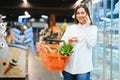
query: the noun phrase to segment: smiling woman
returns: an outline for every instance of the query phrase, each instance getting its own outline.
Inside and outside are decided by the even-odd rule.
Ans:
[[[66,41],[64,42],[70,43],[72,44],[74,48],[73,47],[73,52],[63,72],[62,71],[64,78],[64,80],[90,80],[90,74],[93,69],[92,58],[92,50],[95,45],[96,45],[97,41],[97,30],[98,32],[97,26],[93,25],[91,20],[90,15],[88,8],[85,4],[82,4],[78,5],[75,9],[75,24],[72,25],[67,27],[67,28],[63,36],[62,35],[62,40]],[[69,40],[72,39],[72,41]]]
[[[85,24],[87,21],[89,25],[89,23],[92,24],[92,22],[90,17],[90,14],[88,9],[86,5],[85,9],[83,8],[82,7],[84,4],[81,5],[76,7],[75,12],[76,15],[75,15],[75,23],[79,23],[80,22],[81,24]],[[85,9],[87,9],[85,10]],[[81,7],[81,8],[80,7]]]

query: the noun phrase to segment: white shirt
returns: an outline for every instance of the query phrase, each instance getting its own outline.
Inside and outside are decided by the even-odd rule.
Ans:
[[[69,60],[65,68],[65,72],[66,71],[72,74],[77,74],[89,72],[93,70],[92,55],[92,48],[96,45],[97,39],[97,34],[98,28],[94,25],[89,25],[89,26],[85,24],[83,25],[79,24],[76,24],[69,26],[66,30],[63,36],[62,35],[62,40],[66,40],[64,41],[67,42],[69,41],[67,40],[73,37],[77,37],[78,38],[78,42],[74,42],[73,45],[74,46],[72,55],[71,55]]]

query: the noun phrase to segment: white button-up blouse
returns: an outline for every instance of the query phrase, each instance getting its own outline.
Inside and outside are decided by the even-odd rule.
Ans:
[[[72,55],[71,55],[69,60],[65,68],[65,72],[66,71],[72,74],[77,74],[89,72],[93,70],[92,55],[92,48],[96,45],[97,39],[97,34],[98,28],[94,25],[89,25],[89,26],[86,24],[83,25],[79,24],[73,24],[75,25],[68,26],[64,34],[61,39],[65,41],[66,42],[68,42],[68,38],[69,39],[73,37],[77,37],[78,38],[78,42],[71,43],[74,45],[72,46],[74,46]]]

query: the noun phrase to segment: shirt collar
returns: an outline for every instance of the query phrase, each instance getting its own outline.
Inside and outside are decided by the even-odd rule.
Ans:
[[[83,25],[79,23],[76,25],[82,28],[84,28],[88,26],[88,24],[83,24]]]

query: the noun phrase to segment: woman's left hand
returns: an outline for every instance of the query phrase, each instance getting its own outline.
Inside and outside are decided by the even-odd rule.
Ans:
[[[68,42],[70,43],[74,42],[78,42],[78,38],[77,37],[73,37],[69,39]]]

